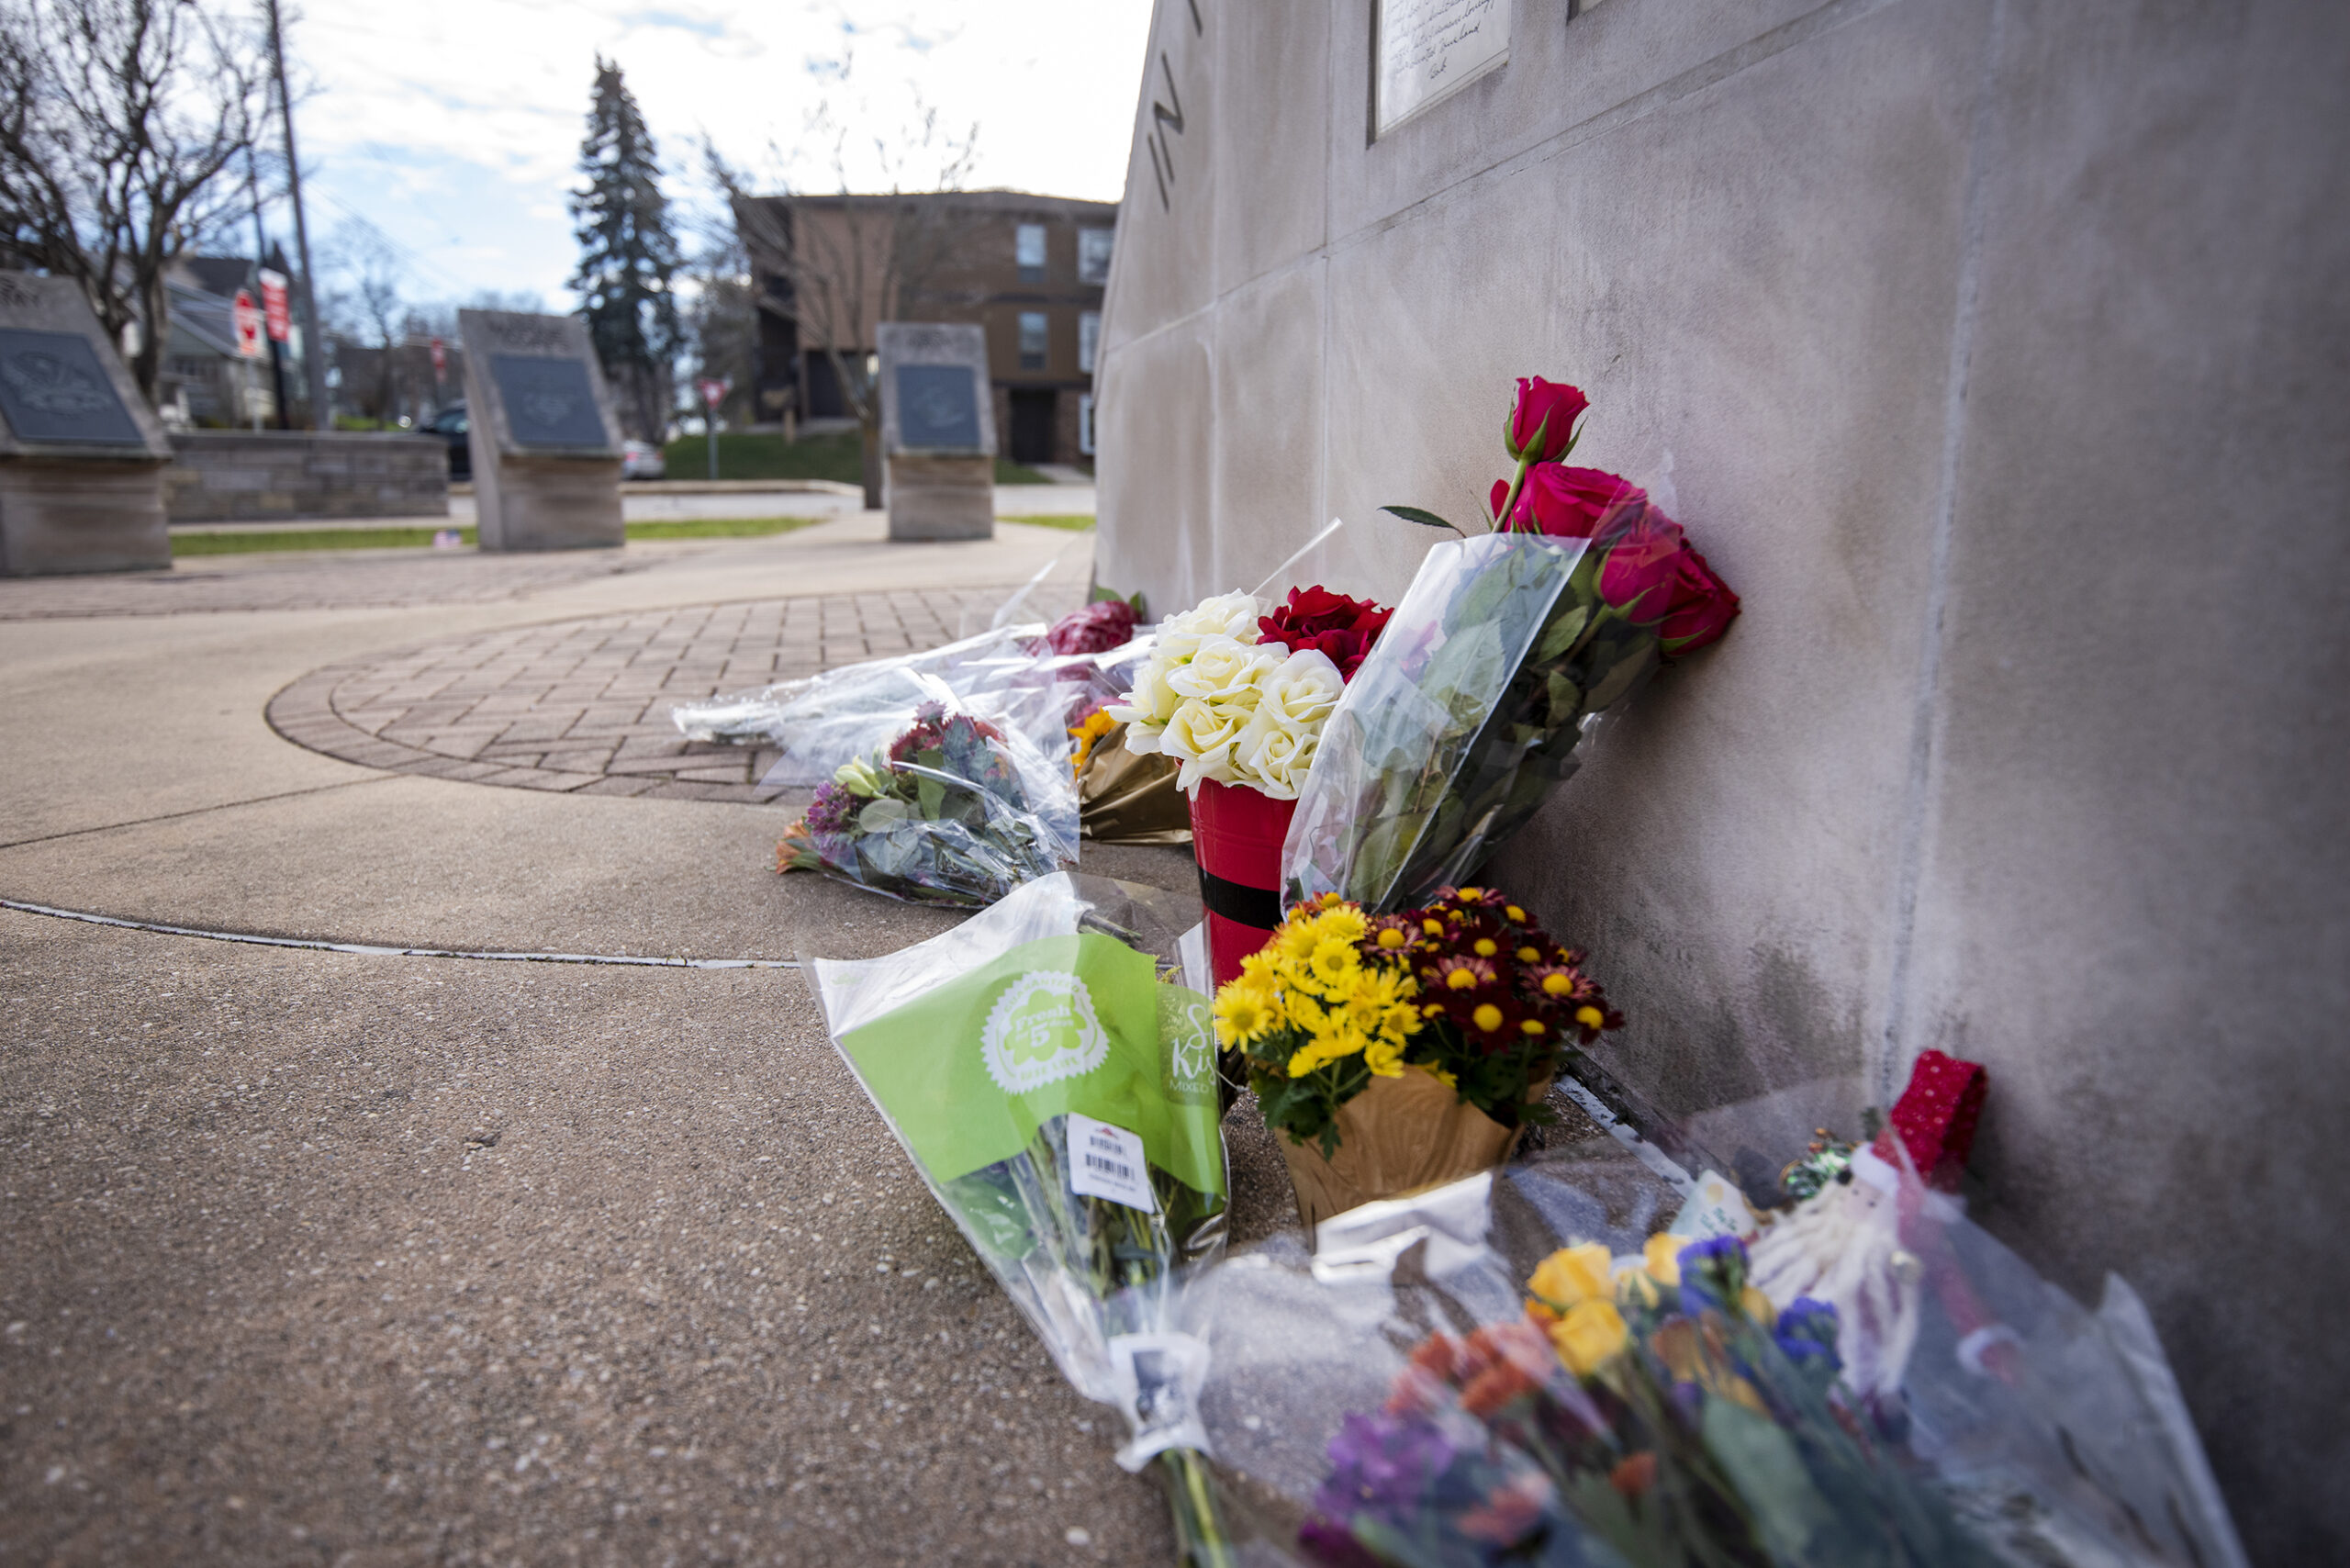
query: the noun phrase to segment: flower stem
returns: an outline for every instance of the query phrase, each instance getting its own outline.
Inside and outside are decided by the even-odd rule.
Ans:
[[[1506,495],[1494,521],[1492,532],[1514,531],[1509,520],[1526,476],[1536,460],[1534,455],[1527,455],[1520,458]]]
[[[1169,1473],[1169,1496],[1181,1568],[1235,1568],[1236,1562],[1214,1503],[1204,1466],[1198,1452],[1188,1449],[1169,1449],[1158,1454],[1159,1462]]]

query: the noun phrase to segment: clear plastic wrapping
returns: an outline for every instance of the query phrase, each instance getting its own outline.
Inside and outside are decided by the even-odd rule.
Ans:
[[[1889,1230],[1881,1266],[1903,1279],[1914,1321],[1885,1394],[1852,1387],[1856,1332],[1814,1301],[1752,1298],[1744,1249],[1720,1240],[1689,1253],[1706,1226],[1704,1190],[1643,1144],[1608,1137],[1549,1149],[1502,1171],[1354,1211],[1322,1225],[1315,1251],[1285,1238],[1233,1256],[1198,1292],[1197,1323],[1212,1351],[1202,1414],[1249,1559],[1340,1564],[1957,1563],[2241,1565],[2244,1560],[2142,1306],[2117,1278],[2094,1314],[2043,1280],[1911,1171],[1877,1161]],[[1578,1379],[1565,1366],[1584,1332],[1548,1306],[1596,1256],[1592,1280],[1619,1326],[1600,1334],[1601,1371]],[[1658,1253],[1679,1260],[1680,1286],[1660,1282]]]
[[[1218,1539],[1197,1455],[1207,1446],[1195,1399],[1209,1371],[1205,1343],[1190,1331],[1188,1286],[1223,1253],[1228,1190],[1207,998],[1176,982],[1182,926],[1197,920],[1197,902],[1155,890],[1060,873],[1033,881],[951,932],[887,958],[856,962],[806,960],[834,1043],[933,1193],[1081,1394],[1122,1410],[1134,1435],[1119,1459],[1131,1470],[1166,1455],[1186,1534]]]
[[[1327,722],[1283,851],[1284,897],[1291,903],[1334,891],[1380,913],[1427,900],[1440,888],[1463,882],[1500,842],[1522,824],[1582,759],[1582,744],[1606,709],[1624,698],[1657,662],[1657,633],[1609,611],[1596,587],[1600,562],[1586,541],[1499,532],[1436,545]]]
[[[1151,646],[1147,634],[1104,652],[1051,653],[1045,624],[1001,626],[926,652],[851,665],[751,692],[721,696],[673,709],[673,721],[688,740],[780,746],[782,755],[762,780],[771,786],[811,787],[824,783],[845,763],[868,756],[905,729],[917,708],[944,695],[1002,726],[1024,734],[1040,752],[1067,754],[1067,728],[1125,690]]]
[[[1063,750],[1044,751],[1018,726],[993,722],[963,707],[935,676],[910,677],[909,689],[927,698],[907,714],[908,722],[873,752],[843,764],[820,787],[805,815],[789,830],[778,851],[779,870],[810,869],[909,902],[972,905],[991,903],[1023,883],[1078,862],[1079,808],[1076,785]]]

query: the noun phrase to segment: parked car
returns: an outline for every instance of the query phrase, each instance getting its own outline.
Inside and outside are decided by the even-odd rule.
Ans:
[[[465,402],[459,401],[441,409],[428,420],[415,428],[414,433],[438,435],[447,443],[449,453],[450,476],[453,481],[470,479],[469,420]]]
[[[632,440],[622,442],[623,454],[621,470],[623,479],[662,479],[666,473],[666,460],[661,448],[644,442]]]

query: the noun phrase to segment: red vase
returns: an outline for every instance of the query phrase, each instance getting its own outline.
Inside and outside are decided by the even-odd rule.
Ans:
[[[1296,801],[1272,799],[1252,789],[1203,780],[1190,802],[1194,850],[1199,868],[1213,971],[1219,986],[1239,976],[1242,958],[1267,945],[1281,919],[1279,894],[1281,850]]]

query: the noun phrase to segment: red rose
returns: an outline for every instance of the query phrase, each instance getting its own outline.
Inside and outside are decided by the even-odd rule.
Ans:
[[[1132,638],[1136,622],[1134,607],[1125,599],[1112,599],[1089,604],[1052,623],[1044,639],[1052,653],[1058,655],[1098,653],[1119,647]]]
[[[1338,666],[1342,678],[1351,678],[1393,612],[1371,600],[1359,600],[1317,586],[1292,590],[1288,601],[1259,620],[1260,644],[1281,646],[1293,653],[1309,649],[1321,652]]]
[[[1505,434],[1505,449],[1515,461],[1554,462],[1564,456],[1572,442],[1574,423],[1588,406],[1588,400],[1579,389],[1570,385],[1550,383],[1539,378],[1518,378],[1516,399]]]
[[[1664,654],[1668,657],[1697,649],[1719,639],[1740,611],[1740,600],[1695,550],[1686,550],[1675,559],[1673,607],[1657,628]]]
[[[1594,538],[1629,520],[1628,515],[1646,503],[1646,493],[1613,473],[1558,465],[1541,465],[1528,470],[1509,523],[1511,529],[1563,538]],[[1497,508],[1507,486],[1498,486],[1491,502]]]
[[[1607,547],[1599,576],[1599,592],[1606,603],[1623,610],[1633,622],[1661,622],[1674,606],[1681,558],[1689,552],[1682,530],[1656,507],[1645,506],[1629,527]]]

